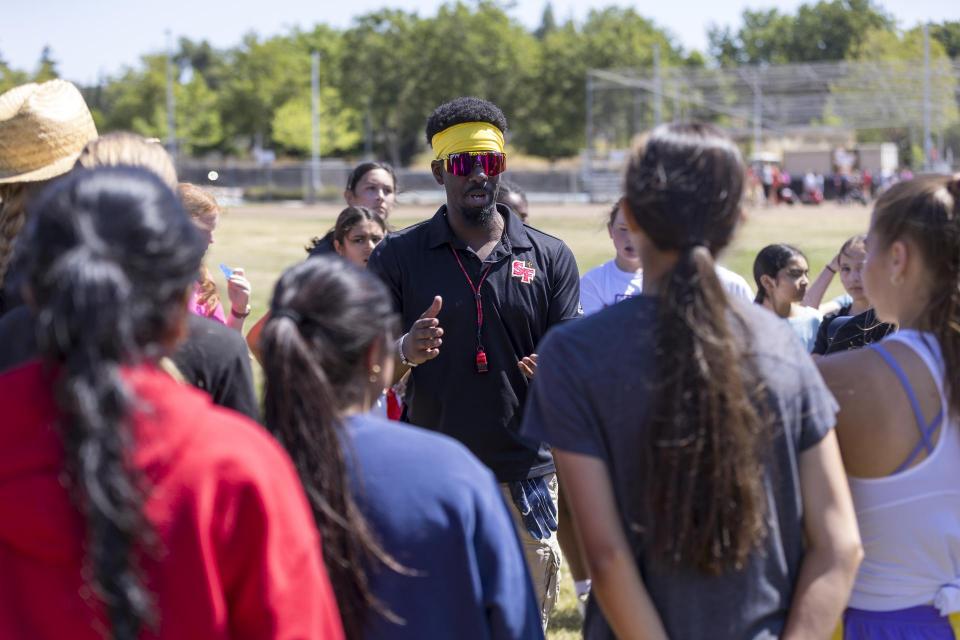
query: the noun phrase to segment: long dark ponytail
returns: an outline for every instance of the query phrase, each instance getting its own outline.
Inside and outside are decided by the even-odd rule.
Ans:
[[[960,173],[952,177],[940,176],[925,176],[895,185],[880,197],[875,205],[871,235],[876,234],[876,239],[884,248],[899,238],[908,238],[917,246],[930,273],[930,298],[918,321],[918,329],[931,333],[936,336],[945,362],[945,389],[951,414],[960,417]]]
[[[137,400],[122,379],[121,367],[160,356],[184,308],[186,291],[195,278],[205,247],[171,191],[153,174],[130,168],[78,170],[52,186],[33,204],[23,239],[23,266],[37,314],[37,337],[41,355],[53,375],[67,470],[74,498],[87,523],[86,555],[94,590],[105,605],[113,639],[137,639],[143,627],[157,621],[153,600],[137,568],[136,555],[147,547],[151,533],[143,513],[143,486],[128,461],[132,440],[129,421]]]
[[[662,284],[656,333],[658,382],[654,394],[655,404],[649,426],[645,484],[654,553],[666,563],[715,574],[741,566],[764,534],[765,497],[760,463],[765,426],[752,398],[758,386],[742,342],[731,329],[732,311],[715,270],[714,255],[727,245],[739,220],[744,174],[740,153],[732,141],[714,127],[703,124],[658,126],[631,160],[626,176],[627,211],[659,250],[678,250],[679,259]]]
[[[404,570],[380,548],[355,502],[348,480],[340,411],[362,402],[369,385],[367,355],[376,343],[387,349],[399,325],[384,286],[369,274],[334,256],[321,256],[288,269],[277,284],[271,306],[271,318],[261,336],[262,359],[266,380],[264,410],[266,425],[291,454],[307,493],[322,540],[322,551],[348,638],[360,638],[371,608],[390,617],[370,592],[368,572],[374,562],[381,562],[394,570]]]

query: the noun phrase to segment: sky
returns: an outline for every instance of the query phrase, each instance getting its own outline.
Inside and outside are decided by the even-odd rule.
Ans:
[[[164,50],[167,29],[175,40],[182,35],[194,40],[206,39],[219,49],[236,45],[244,34],[253,30],[264,37],[283,33],[296,26],[306,29],[319,22],[346,29],[354,17],[385,7],[415,11],[424,16],[433,15],[444,0],[352,0],[343,4],[326,0],[114,0],[29,0],[5,5],[0,30],[0,57],[15,68],[33,71],[45,44],[50,46],[62,76],[81,84],[94,84],[101,75],[114,75],[127,66],[136,66],[142,54]],[[634,6],[638,12],[672,33],[686,49],[706,50],[706,30],[712,24],[737,26],[742,10],[775,7],[784,12],[794,12],[802,0],[692,0],[627,3],[610,0],[553,0],[554,14],[559,21],[569,18],[582,21],[591,9],[613,5]],[[909,28],[922,21],[960,20],[960,3],[956,0],[880,0],[881,6],[895,17],[900,27]],[[538,26],[546,0],[504,2],[509,14],[531,29]]]

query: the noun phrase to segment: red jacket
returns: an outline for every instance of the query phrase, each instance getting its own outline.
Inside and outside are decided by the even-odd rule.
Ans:
[[[133,467],[140,470],[149,491],[144,508],[157,540],[140,561],[160,618],[156,633],[143,632],[143,638],[215,640],[228,638],[341,639],[343,634],[337,607],[321,558],[318,538],[308,504],[289,458],[266,432],[243,416],[214,406],[204,394],[177,383],[156,369],[143,367],[128,371],[124,378],[141,403],[134,421]],[[61,440],[54,427],[56,415],[49,376],[37,362],[0,375],[0,638],[103,640],[104,607],[91,593],[82,576],[84,522],[60,481],[63,465]]]

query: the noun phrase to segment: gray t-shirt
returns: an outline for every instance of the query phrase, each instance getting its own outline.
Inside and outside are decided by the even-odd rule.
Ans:
[[[645,427],[653,401],[652,393],[657,377],[654,332],[659,301],[655,298],[640,295],[591,316],[564,324],[549,332],[540,347],[538,372],[532,386],[521,431],[524,436],[549,443],[554,448],[600,458],[608,468],[624,528],[642,577],[671,638],[757,639],[778,637],[784,626],[803,555],[803,515],[798,462],[799,453],[819,442],[834,425],[837,405],[795,333],[781,319],[755,305],[732,301],[744,318],[751,351],[761,379],[766,386],[773,422],[764,482],[768,499],[767,520],[768,534],[743,570],[713,577],[690,570],[677,570],[656,562],[637,529],[650,517],[641,511],[644,494],[641,451],[646,445]],[[589,639],[614,637],[598,606],[590,600],[583,633]],[[731,327],[741,326],[731,318]]]

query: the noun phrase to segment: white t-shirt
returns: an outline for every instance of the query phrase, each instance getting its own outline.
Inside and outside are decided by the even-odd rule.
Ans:
[[[615,259],[587,272],[581,279],[580,285],[581,293],[581,303],[584,315],[589,315],[622,300],[638,295],[642,289],[642,269],[632,272],[624,272],[616,266]],[[753,302],[754,294],[744,278],[732,271],[717,264],[716,271],[718,278],[725,289],[732,297],[740,298],[749,303]]]
[[[718,277],[728,294],[736,298],[742,299],[746,302],[750,303],[754,302],[755,295],[752,289],[744,278],[738,274],[720,265],[716,265],[716,272]]]
[[[632,272],[625,272],[618,268],[614,259],[589,271],[582,276],[580,283],[580,300],[584,315],[590,315],[623,300],[640,294],[642,287],[642,269]]]

